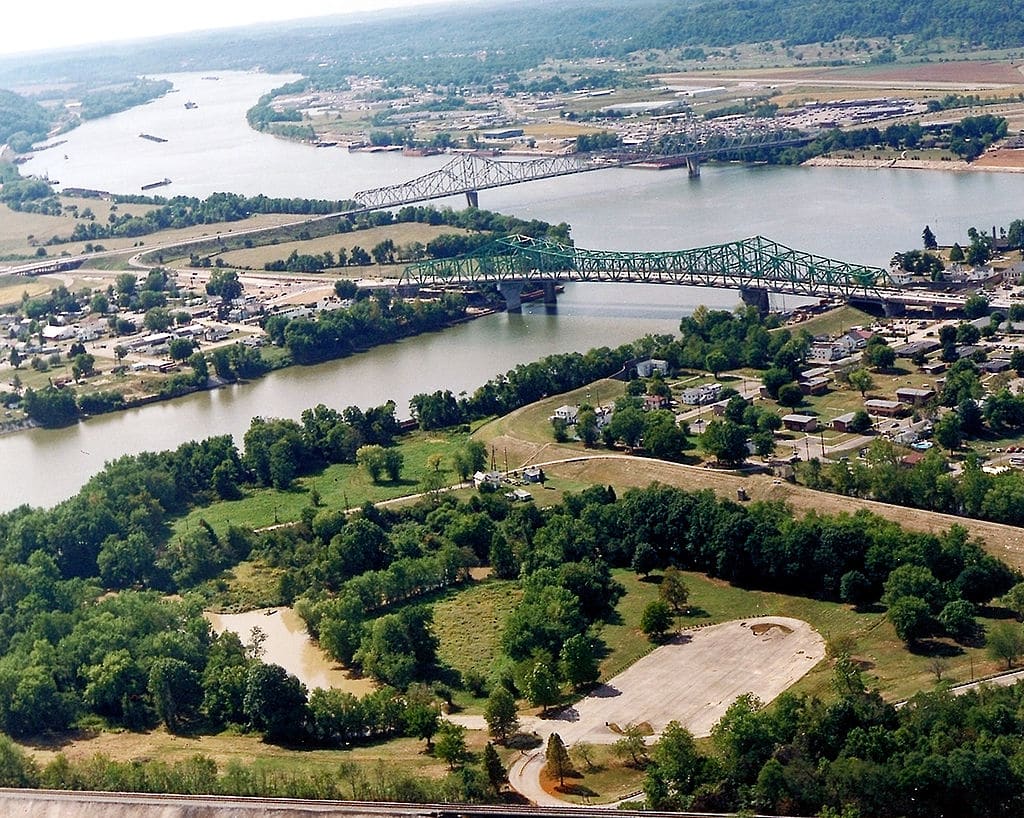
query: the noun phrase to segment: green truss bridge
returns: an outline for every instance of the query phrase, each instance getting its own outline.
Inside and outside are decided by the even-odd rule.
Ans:
[[[590,250],[523,236],[512,236],[499,239],[469,255],[421,262],[406,266],[401,282],[423,286],[494,285],[502,293],[510,311],[521,308],[520,296],[525,285],[544,287],[549,302],[553,302],[557,282],[604,282],[668,284],[741,290],[743,301],[767,312],[770,292],[817,297],[841,297],[847,300],[887,305],[899,294],[887,270],[843,262],[792,249],[760,236],[718,245],[668,252],[626,252]]]

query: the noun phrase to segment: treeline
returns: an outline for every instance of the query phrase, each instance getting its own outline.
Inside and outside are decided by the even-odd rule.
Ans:
[[[427,301],[392,298],[385,291],[377,291],[372,298],[358,300],[349,307],[321,312],[315,320],[304,318],[289,319],[283,316],[272,316],[266,320],[264,328],[273,343],[287,348],[294,362],[303,365],[343,357],[357,351],[424,332],[437,330],[466,315],[466,301],[462,295],[446,293],[437,299]]]
[[[831,129],[805,146],[786,148],[778,153],[778,162],[785,164],[796,164],[816,156],[844,151],[884,148],[895,150],[911,150],[928,147],[947,147],[952,153],[969,161],[981,155],[993,142],[1006,136],[1008,125],[1006,118],[986,114],[978,116],[967,116],[952,125],[924,128],[917,122],[892,124],[883,129],[872,127],[845,130]]]
[[[4,88],[0,88],[0,145],[8,143],[15,152],[22,153],[28,151],[35,142],[43,140],[46,136],[52,123],[51,114],[38,103]]]
[[[945,691],[918,694],[899,710],[865,690],[856,666],[843,660],[834,680],[842,693],[836,701],[825,702],[813,697],[785,692],[768,708],[748,693],[735,701],[713,729],[710,748],[698,747],[691,733],[673,721],[647,755],[644,793],[651,809],[723,812],[742,811],[787,815],[869,815],[881,818],[924,818],[947,815],[981,818],[1018,815],[1024,805],[1024,779],[1017,765],[1022,749],[1024,686],[988,687],[958,695]]]
[[[155,208],[140,215],[114,214],[106,225],[92,220],[78,220],[69,237],[53,237],[47,244],[55,244],[119,237],[135,237],[167,229],[176,229],[202,224],[239,221],[258,213],[283,213],[301,215],[322,215],[352,209],[356,203],[341,200],[336,201],[295,198],[272,198],[261,195],[249,197],[228,193],[216,193],[203,200],[192,197],[175,197],[168,199],[141,197],[115,197],[115,202],[155,204]]]
[[[138,78],[122,85],[86,91],[80,95],[80,115],[83,120],[94,119],[120,112],[143,104],[164,95],[174,87],[170,80],[159,80],[147,78]]]
[[[457,398],[448,390],[417,394],[410,400],[410,409],[423,429],[442,428],[493,415],[501,415],[546,396],[568,391],[617,372],[633,358],[652,357],[666,360],[673,371],[688,367],[720,371],[741,366],[773,370],[782,383],[793,381],[803,366],[811,342],[806,333],[794,335],[786,328],[769,333],[773,319],[762,320],[755,308],[733,312],[708,309],[702,306],[681,321],[679,339],[669,335],[650,336],[612,350],[605,347],[583,353],[554,354],[535,362],[520,365],[476,389],[471,395]]]

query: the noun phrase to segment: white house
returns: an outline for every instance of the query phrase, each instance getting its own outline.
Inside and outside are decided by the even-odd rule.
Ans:
[[[554,410],[552,417],[552,419],[558,418],[571,425],[576,423],[578,415],[578,406],[562,405]]]
[[[639,378],[649,378],[656,371],[663,375],[668,374],[668,362],[660,359],[646,359],[636,363],[636,371]]]
[[[681,397],[682,402],[687,405],[704,405],[716,401],[723,387],[720,383],[714,382],[683,390]]]

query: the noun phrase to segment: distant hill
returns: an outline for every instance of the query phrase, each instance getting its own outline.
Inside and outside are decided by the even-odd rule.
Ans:
[[[24,150],[34,141],[44,138],[50,126],[51,115],[37,103],[4,89],[0,88],[0,144],[11,143],[15,150]]]
[[[271,71],[323,72],[338,77],[353,73],[380,73],[401,81],[428,83],[478,82],[533,68],[547,59],[618,57],[643,49],[694,46],[726,47],[746,42],[780,40],[792,46],[844,37],[871,38],[894,36],[909,38],[912,49],[937,38],[971,47],[1003,48],[1024,46],[1024,18],[1018,3],[995,0],[677,0],[565,0],[531,0],[527,2],[482,2],[441,8],[394,10],[358,17],[338,17],[169,37],[140,43],[0,61],[0,84],[44,78],[87,78],[171,70],[249,69],[258,66]]]

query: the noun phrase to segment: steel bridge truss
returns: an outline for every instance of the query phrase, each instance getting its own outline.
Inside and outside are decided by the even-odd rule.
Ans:
[[[658,160],[683,160],[687,158],[732,157],[757,149],[799,144],[808,141],[809,137],[788,132],[766,130],[739,134],[727,137],[713,135],[703,139],[695,135],[688,136],[669,153],[659,152],[656,145],[642,145],[627,151],[599,154],[575,154],[524,160],[497,160],[475,154],[459,154],[440,169],[406,182],[358,192],[353,197],[365,211],[387,208],[525,182]]]
[[[405,267],[403,282],[431,285],[497,284],[508,281],[577,281],[648,283],[759,290],[816,297],[881,297],[879,290],[895,286],[887,270],[843,262],[792,249],[760,236],[723,244],[678,251],[640,253],[588,250],[524,236],[512,236],[499,239],[473,254],[455,258],[419,262]]]

